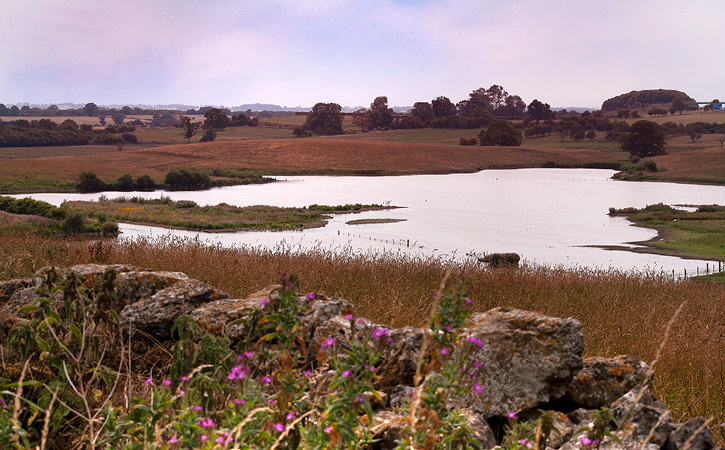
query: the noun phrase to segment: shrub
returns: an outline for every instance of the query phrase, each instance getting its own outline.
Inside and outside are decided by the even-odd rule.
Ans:
[[[106,186],[104,182],[100,180],[94,172],[82,172],[79,176],[79,182],[76,187],[82,192],[99,192],[105,190]]]
[[[63,231],[70,233],[79,233],[84,231],[84,222],[85,216],[81,212],[77,211],[73,211],[67,214],[66,218],[62,224]]]
[[[203,188],[211,185],[211,179],[207,174],[196,171],[190,171],[186,169],[181,169],[168,172],[163,182],[173,188],[191,187],[189,188]]]
[[[156,182],[148,175],[143,175],[138,177],[136,181],[136,188],[141,191],[151,191],[156,189]]]

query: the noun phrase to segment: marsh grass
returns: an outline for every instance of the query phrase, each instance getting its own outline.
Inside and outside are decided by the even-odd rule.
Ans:
[[[298,273],[302,292],[319,292],[348,299],[354,304],[358,315],[391,326],[420,325],[425,322],[444,271],[452,266],[462,266],[470,283],[469,294],[475,311],[485,311],[499,305],[537,311],[552,316],[577,318],[583,324],[587,355],[606,356],[630,354],[648,362],[654,360],[669,320],[683,300],[688,302],[671,330],[667,345],[659,360],[654,380],[654,393],[668,404],[676,421],[685,421],[698,416],[715,417],[718,422],[725,421],[725,357],[721,350],[725,342],[725,311],[722,307],[725,286],[714,283],[700,283],[689,280],[674,281],[670,277],[650,272],[641,273],[577,268],[527,266],[491,269],[472,261],[462,263],[435,257],[414,257],[396,253],[359,254],[349,250],[320,248],[309,251],[288,247],[269,249],[247,247],[225,248],[191,240],[171,237],[131,240],[94,240],[45,238],[6,229],[2,234],[3,244],[0,248],[0,280],[28,276],[41,267],[51,265],[65,267],[83,263],[123,263],[160,270],[180,271],[230,293],[233,298],[243,297],[278,281],[280,273]]]

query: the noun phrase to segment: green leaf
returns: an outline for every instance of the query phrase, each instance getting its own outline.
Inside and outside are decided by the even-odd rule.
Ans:
[[[28,314],[34,312],[38,310],[38,307],[34,305],[27,305],[19,309],[17,315],[23,315]]]

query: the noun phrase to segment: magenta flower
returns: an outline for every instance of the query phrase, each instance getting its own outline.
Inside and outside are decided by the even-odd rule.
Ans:
[[[311,376],[312,372],[311,370],[305,370],[304,373],[304,375],[308,377]]]
[[[582,444],[587,445],[588,445],[592,444],[592,440],[586,436],[583,436],[581,439]]]
[[[243,405],[245,404],[245,400],[243,399],[234,399],[232,403],[236,406]]]
[[[345,319],[349,321],[351,321],[353,319],[353,315],[352,314],[348,314],[344,316]]]
[[[314,293],[311,292],[307,294],[307,298],[310,302],[311,301],[315,300],[316,297]]]
[[[233,367],[230,373],[227,378],[230,380],[235,380],[233,379],[241,380],[245,378],[246,376],[243,366],[240,365],[238,366]]]
[[[483,389],[480,383],[476,382],[474,385],[474,392],[478,394],[481,394],[483,391]]]
[[[269,301],[269,299],[265,299],[260,302],[260,307],[264,308],[268,303]]]
[[[181,378],[182,382],[186,382],[190,381],[190,377],[186,376],[182,376]]]
[[[328,434],[332,431],[332,427],[327,426],[329,427],[324,428],[324,432]]]
[[[172,445],[178,442],[178,440],[176,436],[172,436],[172,437],[169,442]]]
[[[255,353],[250,351],[246,351],[243,353],[244,357],[248,358],[252,358],[255,354]]]
[[[341,374],[342,377],[348,377],[350,374],[351,373],[350,370],[344,370]]]
[[[208,438],[204,435],[202,435],[201,438],[202,441],[206,441],[207,439]]]
[[[512,419],[516,418],[517,413],[515,412],[511,412],[506,416],[510,419]]]
[[[287,419],[288,421],[293,419],[294,417],[294,413],[290,412],[286,417],[286,421]]]
[[[201,412],[202,411],[202,407],[200,406],[196,406],[195,409],[197,412]]]
[[[170,380],[164,380],[163,382],[166,386],[170,386],[174,383]]]
[[[373,330],[372,337],[375,338],[379,338],[385,336],[389,336],[389,330],[381,328],[380,328]]]
[[[479,347],[479,348],[483,348],[484,344],[483,343],[480,339],[475,336],[471,336],[466,340],[470,343],[473,343]]]
[[[390,345],[394,344],[394,340],[391,338],[387,338],[386,341],[386,343]]]
[[[180,389],[178,391],[178,395],[182,396],[185,395],[185,391]]]
[[[273,398],[271,399],[269,399],[268,402],[270,405],[274,405],[276,402],[277,401]]]
[[[448,354],[449,350],[447,348],[443,348],[438,352],[442,355],[444,355]]]
[[[149,378],[145,380],[145,384],[148,385],[150,385],[155,381],[151,378]]]
[[[215,440],[216,443],[220,444],[224,442],[224,437],[220,437]]]
[[[285,427],[280,423],[278,423],[274,425],[274,428],[280,433],[284,431]]]
[[[483,367],[482,366],[477,360],[473,360],[473,365],[477,368],[479,369]]]
[[[335,341],[331,336],[323,341],[320,348],[324,348],[328,346],[333,346],[335,345]]]

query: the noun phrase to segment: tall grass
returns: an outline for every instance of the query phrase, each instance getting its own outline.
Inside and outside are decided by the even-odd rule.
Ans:
[[[668,403],[677,422],[700,416],[715,416],[719,422],[725,421],[725,356],[722,352],[725,333],[725,285],[675,280],[658,274],[556,267],[487,268],[475,262],[461,263],[435,257],[414,257],[393,253],[360,254],[349,251],[333,251],[321,248],[309,252],[283,246],[273,250],[251,247],[224,248],[186,239],[167,237],[152,239],[96,241],[46,238],[19,232],[7,232],[0,235],[3,243],[0,247],[0,279],[23,277],[46,265],[67,266],[83,263],[123,263],[160,270],[180,271],[228,292],[234,297],[242,297],[278,281],[280,273],[298,273],[302,291],[314,291],[345,298],[354,304],[359,315],[391,326],[422,325],[429,311],[431,302],[444,270],[454,264],[464,266],[471,286],[469,293],[477,312],[499,306],[508,306],[541,312],[547,315],[576,318],[583,322],[587,355],[603,356],[630,354],[646,361],[653,361],[669,319],[683,300],[688,302],[671,331],[668,343],[658,363],[655,379],[655,393]]]

